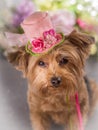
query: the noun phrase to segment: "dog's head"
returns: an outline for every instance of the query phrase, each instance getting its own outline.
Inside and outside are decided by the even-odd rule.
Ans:
[[[65,92],[63,93],[71,94],[75,92],[78,88],[78,87],[81,83],[81,82],[83,75],[83,70],[85,62],[85,61],[89,55],[91,45],[94,43],[94,38],[85,34],[75,31],[74,31],[67,36],[65,36],[65,40],[64,43],[54,48],[53,50],[46,54],[38,56],[32,56],[25,51],[25,47],[20,47],[16,52],[12,53],[9,54],[8,57],[9,60],[17,69],[22,71],[25,75],[29,82],[29,83],[31,90],[35,92],[36,93],[40,93],[46,95],[52,93],[50,94]]]

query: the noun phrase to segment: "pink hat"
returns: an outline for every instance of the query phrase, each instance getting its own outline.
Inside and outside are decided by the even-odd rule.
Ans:
[[[21,27],[22,27],[24,31],[24,35],[23,33],[19,38],[20,43],[23,42],[24,42],[25,45],[26,43],[26,51],[32,55],[34,55],[48,52],[51,49],[64,41],[64,35],[61,33],[59,33],[57,34],[54,29],[52,23],[51,19],[47,12],[36,12],[34,13],[28,17],[21,23]],[[14,35],[13,37],[12,35],[13,40],[15,39]],[[8,36],[9,38],[11,37],[9,36]]]
[[[51,20],[47,12],[36,12],[34,13],[28,17],[21,23],[21,27],[22,27],[28,39],[30,40],[36,37],[42,37],[44,31],[52,29],[53,27]]]

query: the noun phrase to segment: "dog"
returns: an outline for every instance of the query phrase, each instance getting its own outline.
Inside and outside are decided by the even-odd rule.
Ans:
[[[93,81],[87,78],[84,71],[85,63],[88,57],[89,57],[91,45],[95,42],[94,38],[84,33],[79,32],[75,30],[69,34],[64,36],[64,40],[63,44],[61,44],[55,47],[50,51],[47,53],[37,56],[32,56],[28,53],[26,51],[25,46],[23,46],[19,47],[16,51],[8,54],[8,58],[10,63],[12,63],[15,67],[17,70],[22,71],[25,77],[28,81],[28,103],[30,111],[30,116],[32,124],[34,130],[50,130],[51,122],[51,120],[58,124],[64,125],[64,129],[69,130],[78,130],[78,124],[79,124],[76,107],[75,94],[78,93],[80,108],[83,121],[83,126],[85,126],[87,120],[90,114],[94,111],[94,107],[95,107],[98,100],[98,88],[97,84]]]
[[[73,129],[73,130],[77,130],[77,128],[78,122],[76,109],[75,104],[75,100],[74,96],[77,91],[78,91],[79,99],[80,106],[83,120],[84,125],[85,124],[89,114],[92,112],[98,98],[98,89],[95,82],[90,80],[85,77],[84,68],[85,62],[89,55],[91,46],[94,42],[93,38],[85,34],[76,31],[72,31],[68,36],[65,36],[65,40],[64,43],[59,46],[55,47],[52,51],[47,54],[39,56],[34,57],[27,53],[24,46],[20,47],[17,51],[9,54],[8,57],[9,61],[19,70],[23,72],[28,81],[28,104],[29,104],[31,120],[33,125],[34,130],[48,130],[50,125],[49,122],[50,118],[51,119],[57,123],[64,125],[68,130],[70,130],[70,122]]]

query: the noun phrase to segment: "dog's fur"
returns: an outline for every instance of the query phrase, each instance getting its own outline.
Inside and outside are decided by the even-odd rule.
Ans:
[[[78,128],[78,120],[76,108],[75,93],[78,92],[79,97],[79,101],[84,125],[90,112],[91,113],[92,112],[98,98],[98,87],[97,87],[95,82],[88,80],[89,84],[89,92],[87,88],[87,84],[85,81],[84,76],[85,76],[84,72],[84,68],[85,62],[89,55],[90,49],[92,44],[95,42],[93,37],[86,35],[86,34],[75,31],[74,31],[67,36],[65,36],[65,42],[56,47],[46,54],[45,54],[38,56],[32,56],[25,51],[25,47],[21,47],[15,52],[9,54],[8,57],[9,60],[17,69],[22,71],[27,79],[28,79],[28,101],[30,112],[31,119],[34,130],[49,130],[50,122],[51,119],[57,123],[64,125],[64,129],[70,130],[72,125],[72,130],[77,130]],[[61,77],[62,80],[59,86],[54,86],[51,82],[51,78],[54,77],[59,77],[57,76]],[[41,61],[43,61],[41,65],[40,64]]]

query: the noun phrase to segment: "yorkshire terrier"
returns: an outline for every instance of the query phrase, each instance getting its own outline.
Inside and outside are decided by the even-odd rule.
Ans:
[[[19,70],[23,72],[24,76],[27,78],[28,82],[28,102],[30,111],[30,115],[32,124],[34,130],[50,130],[51,122],[51,120],[58,124],[64,125],[64,129],[69,130],[78,130],[79,126],[79,122],[76,107],[75,94],[78,93],[78,97],[80,106],[80,109],[83,121],[83,126],[84,126],[90,114],[93,111],[98,99],[98,88],[95,82],[89,79],[85,76],[84,70],[85,62],[89,55],[91,46],[94,42],[94,38],[84,33],[83,33],[76,31],[72,31],[71,33],[65,36],[63,44],[58,44],[60,45],[56,46],[51,50],[47,53],[41,55],[35,56],[29,55],[31,54],[26,52],[25,46],[23,46],[19,47],[16,51],[9,54],[8,57],[9,61]]]

